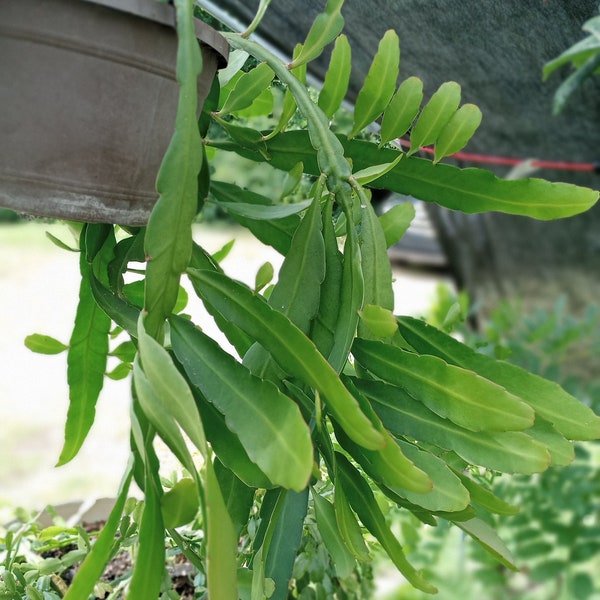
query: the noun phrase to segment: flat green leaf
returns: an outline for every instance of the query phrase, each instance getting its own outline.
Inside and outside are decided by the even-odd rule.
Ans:
[[[392,488],[395,492],[404,497],[412,503],[431,511],[455,512],[464,510],[469,504],[470,496],[467,490],[443,460],[432,454],[402,440],[397,440],[398,444],[405,456],[430,477],[433,483],[433,489],[427,493],[421,494],[404,489]]]
[[[521,509],[517,506],[511,505],[497,497],[492,492],[476,482],[469,476],[459,471],[454,470],[455,475],[459,478],[462,484],[468,491],[472,502],[477,505],[486,510],[493,513],[506,516],[518,514]]]
[[[241,50],[232,50],[229,54],[227,67],[223,68],[218,71],[218,78],[221,88],[227,85],[234,75],[240,72],[240,71],[248,59],[248,53]]]
[[[128,340],[121,343],[116,348],[109,352],[109,356],[115,357],[122,361],[131,363],[134,359],[137,352],[137,348],[135,344],[132,340]]]
[[[351,576],[355,566],[355,559],[346,546],[338,528],[334,506],[324,498],[313,490],[312,495],[314,503],[317,526],[332,560],[337,576],[344,579]]]
[[[161,506],[162,489],[159,477],[159,463],[152,445],[154,435],[151,429],[147,428],[143,436],[144,447],[139,449],[144,455],[144,502],[138,537],[138,546],[134,568],[127,596],[128,600],[145,600],[158,597],[162,584],[166,558],[165,541],[165,529],[162,517]]]
[[[324,186],[322,182],[318,186],[312,203],[294,234],[290,248],[280,269],[278,280],[273,288],[268,301],[271,306],[288,317],[303,333],[308,333],[313,319],[318,311],[320,298],[320,286],[325,276],[325,257],[324,243],[321,231],[320,197]],[[244,363],[255,375],[274,380],[280,379],[272,359],[264,348],[259,346],[244,356]]]
[[[115,503],[104,525],[90,551],[83,562],[79,567],[72,582],[64,596],[65,600],[79,600],[90,596],[96,583],[100,578],[105,569],[107,564],[111,557],[115,542],[115,537],[118,530],[133,475],[132,462],[130,460],[120,485]]]
[[[218,114],[223,114],[232,113],[249,107],[270,84],[274,76],[273,72],[267,64],[261,63],[250,71],[241,75],[220,109]]]
[[[88,231],[100,226],[89,225],[82,233],[82,249],[80,260],[81,281],[79,291],[79,299],[74,326],[70,339],[67,360],[67,378],[69,386],[69,406],[65,428],[65,440],[57,465],[63,465],[75,457],[86,438],[95,418],[96,403],[103,385],[109,348],[108,337],[111,325],[111,320],[96,303],[90,285],[90,279],[93,275],[87,261],[85,247]],[[98,254],[104,265],[112,258],[112,246],[110,242]]]
[[[204,300],[204,305],[207,311],[214,319],[221,331],[226,335],[227,339],[236,350],[240,357],[244,356],[255,341],[252,339],[239,328],[225,319],[214,306]],[[222,272],[220,268],[214,261],[211,256],[198,245],[194,243],[192,257],[190,264],[191,268],[214,270],[217,272]],[[196,284],[192,281],[192,284],[197,294]]]
[[[336,320],[333,332],[332,347],[327,360],[337,372],[341,372],[347,361],[352,343],[356,335],[359,319],[359,313],[364,303],[364,278],[361,266],[361,256],[358,237],[355,228],[353,226],[348,230],[344,247],[342,274]]]
[[[60,354],[61,353],[68,349],[68,346],[56,339],[50,336],[39,334],[31,334],[25,338],[24,342],[26,347],[33,352],[50,355]]]
[[[193,479],[189,478],[183,478],[175,483],[175,485],[161,497],[160,503],[164,524],[167,529],[179,527],[191,522],[195,517],[199,509],[199,500],[197,486]]]
[[[555,58],[545,64],[543,70],[543,75],[544,79],[548,78],[550,74],[563,65],[569,63],[581,64],[595,54],[600,51],[600,40],[593,36],[589,36],[578,42]]]
[[[254,376],[242,365],[220,348],[218,344],[201,332],[187,320],[179,319],[171,321],[171,340],[175,354],[185,370],[190,380],[217,409],[224,414],[228,426],[239,438],[250,458],[254,461],[273,483],[300,491],[307,485],[312,469],[313,454],[310,433],[295,403],[281,393],[275,385]]]
[[[447,419],[439,417],[420,402],[415,400],[399,388],[381,382],[367,381],[355,381],[356,386],[370,401],[386,428],[395,435],[404,436],[448,450],[452,450],[465,460],[473,464],[504,472],[529,474],[546,470],[550,462],[550,457],[545,447],[524,433],[518,432],[495,433],[475,432],[459,427]]]
[[[332,219],[333,201],[331,196],[326,203],[322,215],[322,231],[324,240],[325,256],[325,277],[321,285],[319,308],[312,325],[310,336],[322,355],[328,356],[333,346],[334,335],[339,313],[340,295],[342,276],[342,256],[339,250]]]
[[[581,87],[584,81],[595,73],[600,67],[600,50],[596,54],[592,56],[563,82],[556,91],[553,102],[553,114],[556,115],[562,111],[568,100],[575,90]]]
[[[365,305],[360,313],[361,320],[366,326],[373,336],[378,339],[384,339],[392,337],[398,329],[396,318],[391,311],[380,306],[371,304]]]
[[[255,490],[247,485],[240,479],[232,471],[225,467],[219,459],[215,459],[214,464],[214,471],[220,487],[223,499],[235,530],[238,536],[242,529],[247,523],[253,504]]]
[[[407,458],[400,447],[388,432],[386,432],[386,444],[384,448],[376,452],[363,449],[352,442],[343,432],[336,429],[336,437],[341,446],[359,463],[371,478],[392,488],[400,488],[422,494],[431,492],[433,485],[427,473],[415,466],[413,462]]]
[[[361,263],[364,280],[364,304],[377,305],[385,309],[394,310],[394,294],[392,284],[392,273],[390,261],[388,256],[384,231],[371,203],[367,202],[362,206],[361,241]]]
[[[267,286],[272,280],[274,276],[274,270],[273,265],[269,262],[265,262],[258,270],[255,277],[255,282],[254,291],[259,292]]]
[[[310,199],[291,204],[277,205],[268,206],[255,204],[250,204],[239,202],[218,202],[219,205],[230,213],[250,219],[259,220],[276,220],[295,215],[307,209],[311,203]]]
[[[511,570],[519,571],[510,552],[494,530],[485,522],[477,518],[461,522],[455,522],[455,525],[459,527],[474,539],[500,563]]]
[[[408,562],[404,554],[402,547],[389,528],[374,496],[367,482],[342,454],[336,452],[337,474],[341,481],[351,506],[355,510],[365,527],[375,536],[391,559],[394,564],[409,582],[418,589],[427,593],[436,593],[437,589],[426,581],[422,577]]]
[[[274,102],[273,91],[271,87],[264,90],[252,103],[249,107],[234,112],[239,119],[252,119],[258,117],[267,116],[272,114],[274,109]]]
[[[318,99],[318,105],[330,120],[340,107],[348,89],[350,79],[351,67],[351,48],[346,36],[343,34],[337,37],[331,56],[329,66]]]
[[[138,361],[135,360],[133,370],[134,386],[140,406],[147,420],[153,425],[164,442],[185,469],[194,474],[196,469],[191,455],[179,427],[170,411],[156,394]]]
[[[143,307],[145,283],[143,279],[123,285],[123,296],[133,304],[139,307]],[[181,286],[179,286],[176,301],[172,310],[174,314],[177,314],[186,308],[189,299],[186,290]]]
[[[355,103],[353,127],[350,136],[352,138],[365,127],[373,122],[384,110],[393,96],[399,71],[400,51],[399,41],[397,33],[391,29],[386,31],[378,46],[378,50],[368,71],[364,84],[359,92]]]
[[[265,565],[265,575],[275,582],[275,590],[271,597],[274,600],[287,600],[289,584],[292,577],[294,563],[302,538],[303,525],[307,510],[308,494],[308,488],[300,492],[289,491],[285,492],[280,510],[275,512],[275,526],[270,540],[265,542],[268,549]]]
[[[283,263],[278,276],[278,280],[269,298],[269,303],[272,307],[286,315],[298,327],[305,333],[309,331],[310,324],[318,309],[320,296],[320,287],[325,275],[325,252],[323,236],[321,232],[320,193],[320,188],[294,235],[289,251]]]
[[[140,312],[140,309],[126,301],[112,292],[99,281],[90,270],[90,287],[95,301],[98,305],[115,323],[126,331],[133,338],[137,338],[137,323]]]
[[[207,456],[207,448],[206,441],[193,395],[186,381],[174,364],[169,354],[162,346],[145,332],[143,314],[140,314],[138,325],[138,333],[139,351],[143,369],[157,397],[185,432],[196,447],[203,455]]]
[[[224,416],[196,390],[197,404],[205,430],[207,438],[218,459],[229,469],[246,485],[253,488],[271,489],[275,486],[249,457],[238,437],[227,427]]]
[[[376,165],[371,166],[356,172],[353,175],[354,177],[360,185],[366,185],[378,179],[393,169],[400,161],[405,154],[399,152],[397,157],[393,162]]]
[[[159,196],[150,216],[145,237],[145,250],[148,260],[146,275],[145,308],[148,313],[146,326],[151,336],[160,338],[165,318],[171,313],[177,298],[181,273],[187,268],[192,252],[192,238],[191,227],[198,203],[198,175],[201,169],[203,153],[197,122],[197,79],[202,69],[202,60],[199,45],[195,34],[192,3],[185,0],[176,0],[178,42],[176,76],[179,87],[178,105],[174,133],[158,172],[156,186]]]
[[[222,262],[229,254],[235,244],[235,238],[224,244],[221,248],[212,254],[212,257],[216,263]]]
[[[266,148],[266,140],[261,132],[253,128],[235,125],[231,122],[226,121],[218,118],[218,122],[237,145],[243,148],[260,153],[265,159],[269,159],[269,155]]]
[[[575,452],[573,443],[567,440],[547,421],[537,415],[534,426],[525,432],[534,439],[545,445],[549,452],[551,457],[551,464],[554,466],[567,466],[575,459]]]
[[[385,111],[382,120],[380,133],[381,139],[381,146],[392,140],[402,137],[409,129],[418,113],[423,97],[423,83],[418,77],[410,77],[401,83]]]
[[[381,342],[357,339],[354,343],[352,352],[357,360],[378,377],[404,389],[414,398],[424,403],[429,409],[461,426],[474,431],[515,431],[529,428],[533,425],[534,411],[526,404],[499,386],[471,371],[451,365],[439,358],[432,356],[415,354]]]
[[[106,373],[106,376],[115,381],[118,381],[127,378],[131,373],[131,365],[128,363],[121,363],[110,371]]]
[[[287,255],[291,244],[292,237],[300,222],[300,217],[297,213],[283,218],[266,221],[249,218],[241,215],[229,205],[230,210],[229,215],[252,232],[254,236],[262,242],[273,247],[283,255]],[[241,188],[232,184],[212,181],[211,186],[211,191],[218,201],[224,203],[241,202],[266,206],[271,205],[270,199]]]
[[[211,303],[217,304],[224,317],[233,322],[267,349],[278,363],[291,374],[301,379],[319,391],[325,399],[332,414],[352,439],[367,448],[376,449],[381,447],[384,442],[383,436],[374,427],[370,421],[361,411],[356,401],[344,386],[335,372],[318,351],[314,345],[286,316],[275,310],[244,285],[233,281],[221,274],[207,271],[198,271],[191,269],[187,272],[191,279],[195,280],[203,297]]]
[[[269,138],[276,135],[285,129],[291,119],[295,115],[297,108],[297,103],[288,85],[285,93],[282,110],[277,124],[274,130],[267,137]],[[303,84],[306,84],[306,77],[307,67],[305,62],[291,70],[291,74]],[[297,44],[294,49],[293,54],[293,58],[296,58],[302,50],[302,44]]]
[[[238,544],[238,538],[222,494],[214,469],[212,461],[208,460],[206,464],[205,478],[207,525],[207,589],[209,597],[221,600],[238,600],[237,571],[237,564],[236,560]]]
[[[407,230],[415,216],[415,210],[414,205],[410,202],[404,202],[394,206],[389,210],[382,214],[379,218],[384,234],[387,248],[391,247],[401,239]]]
[[[80,252],[79,248],[75,248],[70,246],[46,230],[45,234],[48,239],[55,245],[60,248],[67,251],[74,252]]]
[[[572,216],[590,209],[598,200],[599,192],[588,188],[533,178],[514,180],[507,180],[496,177],[491,171],[473,168],[464,169],[440,163],[435,165],[429,160],[413,158],[403,160],[391,171],[377,180],[372,187],[393,191],[422,200],[437,203],[447,208],[470,214],[495,211],[547,220]],[[293,131],[275,136],[266,145],[273,166],[287,171],[299,161],[303,161],[306,173],[318,176],[322,172],[316,161],[308,133],[304,131]],[[348,140],[340,135],[342,146],[340,152],[352,161],[355,171],[376,164],[391,162],[397,157],[397,150],[376,147],[374,143],[362,140]],[[265,161],[260,153],[237,148],[244,157],[257,161]]]
[[[362,531],[354,513],[353,513],[349,504],[341,481],[336,477],[334,493],[334,507],[336,515],[336,521],[341,535],[349,551],[359,560],[366,562],[370,560],[368,548],[365,543]]]
[[[475,104],[463,104],[451,117],[439,134],[435,142],[434,162],[436,163],[444,157],[455,153],[463,149],[471,138],[481,123],[482,117],[480,109]]]
[[[307,35],[307,37],[298,55],[294,57],[293,61],[288,68],[293,69],[316,58],[322,53],[323,49],[337,37],[343,29],[344,23],[344,19],[341,14],[341,8],[344,0],[328,0],[324,12],[318,15],[314,21]]]
[[[424,107],[411,132],[411,144],[408,156],[419,150],[423,146],[431,144],[435,141],[444,127],[458,108],[461,96],[461,88],[458,83],[451,81],[442,84],[432,96]]]
[[[499,361],[476,352],[440,331],[416,319],[408,317],[399,317],[398,322],[401,333],[414,349],[420,352],[436,355],[448,362],[474,371],[503,387],[533,407],[538,414],[548,421],[568,439],[581,440],[591,440],[600,438],[600,418],[588,407],[566,392],[557,384],[530,373],[519,367],[503,361]]]

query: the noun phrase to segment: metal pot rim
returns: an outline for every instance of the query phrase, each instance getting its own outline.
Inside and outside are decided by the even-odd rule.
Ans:
[[[174,6],[169,2],[160,2],[156,0],[81,0],[85,2],[102,6],[144,18],[174,28],[176,19]],[[200,42],[209,45],[217,53],[220,69],[227,65],[229,46],[226,40],[214,29],[199,19],[194,19],[194,23],[196,36]]]

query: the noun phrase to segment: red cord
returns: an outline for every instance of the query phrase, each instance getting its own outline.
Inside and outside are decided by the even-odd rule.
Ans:
[[[533,168],[560,170],[595,172],[600,171],[600,165],[597,163],[586,163],[559,161],[550,161],[533,159],[530,164]],[[473,153],[462,152],[458,152],[450,156],[455,159],[484,164],[491,164],[509,166],[517,166],[526,161],[524,159],[485,155]],[[399,139],[396,141],[405,147],[410,147],[409,140]],[[434,154],[434,149],[427,147],[423,147],[419,149],[428,154]]]

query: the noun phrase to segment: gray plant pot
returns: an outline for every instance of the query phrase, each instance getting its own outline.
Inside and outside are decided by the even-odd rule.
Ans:
[[[145,223],[156,200],[155,177],[173,131],[178,95],[175,73],[177,43],[174,6],[153,0],[0,0],[0,206],[34,215],[81,221],[139,225]],[[198,86],[200,107],[205,100],[219,65],[226,62],[228,47],[225,39],[203,22],[196,20],[196,33],[202,49],[203,71]]]

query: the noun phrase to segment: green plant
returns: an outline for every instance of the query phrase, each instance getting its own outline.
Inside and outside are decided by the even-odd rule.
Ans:
[[[564,65],[569,64],[575,69],[558,88],[555,94],[553,105],[553,114],[560,114],[573,93],[582,86],[586,79],[600,72],[600,14],[588,20],[583,24],[582,29],[591,35],[576,43],[558,56],[545,64],[543,71],[544,80],[548,78],[553,72]]]
[[[484,474],[493,492],[508,503],[522,507],[520,514],[513,517],[498,515],[487,520],[512,549],[520,568],[518,574],[500,566],[475,545],[456,537],[449,541],[448,531],[440,530],[426,534],[420,527],[418,535],[427,539],[410,557],[417,564],[430,565],[436,580],[443,584],[443,593],[449,597],[478,598],[484,592],[488,598],[527,598],[545,600],[549,598],[589,598],[598,587],[597,568],[600,545],[600,532],[596,503],[600,482],[597,443],[580,443],[575,446],[574,461],[566,468],[552,467],[533,478],[518,475],[511,477]],[[468,302],[463,293],[459,298],[446,287],[442,287],[428,320],[448,329],[482,354],[498,357],[557,382],[597,410],[599,401],[600,377],[593,367],[600,343],[600,312],[597,306],[591,306],[580,316],[569,314],[565,297],[560,298],[551,312],[538,309],[526,315],[516,300],[502,302],[489,316],[478,332],[466,326],[465,321],[469,315]],[[444,563],[452,556],[462,558],[451,567],[460,580],[469,572],[468,584],[459,584],[444,569]]]
[[[233,49],[229,68],[216,80],[196,127],[196,78],[201,68],[191,20],[192,2],[177,0],[179,108],[173,138],[156,180],[159,198],[145,229],[87,223],[79,236],[81,275],[80,301],[68,350],[70,401],[61,464],[74,458],[92,424],[109,353],[118,357],[133,374],[131,421],[132,457],[111,515],[65,597],[87,598],[108,560],[132,478],[146,494],[139,532],[139,550],[126,597],[146,600],[159,595],[165,559],[165,531],[185,552],[206,581],[206,594],[212,599],[314,597],[321,588],[308,586],[296,560],[304,527],[317,529],[339,579],[356,573],[355,561],[369,561],[365,531],[380,544],[411,585],[430,593],[436,589],[410,565],[377,500],[404,508],[431,526],[444,519],[460,527],[511,569],[515,562],[481,515],[514,510],[470,476],[480,468],[529,474],[545,470],[570,440],[600,437],[600,418],[561,389],[512,366],[476,355],[448,336],[417,321],[393,316],[392,274],[386,250],[406,229],[404,211],[379,219],[371,206],[368,186],[383,187],[468,212],[500,210],[547,220],[575,214],[595,204],[598,194],[592,190],[538,180],[503,181],[480,169],[462,170],[437,162],[464,145],[479,123],[479,111],[471,105],[460,107],[460,86],[445,83],[419,113],[423,89],[414,77],[397,87],[399,42],[393,30],[385,33],[356,103],[349,136],[333,133],[330,124],[347,91],[351,52],[342,30],[341,0],[330,0],[287,65],[245,35],[225,34]],[[263,269],[253,290],[226,276],[217,261],[192,240],[191,223],[209,199],[286,257],[275,284]],[[303,184],[309,195],[294,203],[277,202],[229,182],[210,179],[209,153],[228,151],[287,173],[287,191]],[[182,313],[180,284],[184,273],[240,358],[230,355]],[[159,435],[190,476],[164,492],[153,442]],[[305,65],[335,39],[330,68],[317,98],[305,87]],[[257,113],[260,125],[273,82],[286,90],[271,130],[255,129],[249,120]],[[202,533],[200,547],[190,549],[177,528],[195,520]],[[41,351],[62,351],[63,344],[33,335],[27,345]],[[383,113],[380,143],[358,137]],[[407,154],[386,145],[411,129],[412,147]],[[421,144],[436,144],[435,164],[412,156]],[[111,351],[110,337],[122,333],[130,338]],[[298,110],[302,116],[295,131],[284,131]],[[343,599],[345,586],[332,583],[331,592]],[[253,70],[240,69],[250,54],[255,61]],[[142,276],[136,283],[124,283],[132,272]],[[295,564],[298,579],[290,590]]]

